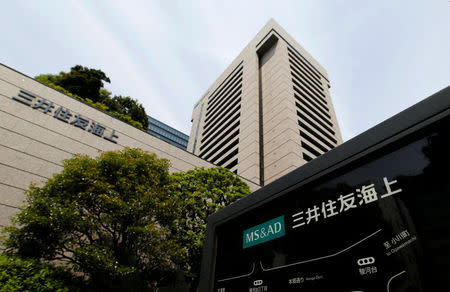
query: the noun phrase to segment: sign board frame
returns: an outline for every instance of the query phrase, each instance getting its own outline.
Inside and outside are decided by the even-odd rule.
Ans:
[[[241,215],[251,211],[307,184],[325,177],[329,174],[369,155],[393,144],[417,132],[438,121],[450,116],[450,86],[392,117],[310,162],[227,207],[212,215],[208,219],[206,238],[203,252],[199,291],[213,291],[215,274],[217,247],[218,240],[216,231],[218,227]],[[240,237],[235,240],[242,240]]]

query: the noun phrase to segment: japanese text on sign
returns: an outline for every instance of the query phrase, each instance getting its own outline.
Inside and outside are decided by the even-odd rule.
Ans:
[[[292,229],[297,228],[301,226],[310,224],[339,214],[358,207],[364,204],[369,204],[376,201],[393,195],[402,192],[402,189],[392,189],[392,185],[396,184],[397,180],[388,181],[387,177],[383,177],[384,186],[387,192],[379,196],[375,188],[375,184],[364,185],[360,188],[356,189],[356,191],[345,195],[340,195],[337,200],[328,200],[320,205],[315,205],[292,215],[293,224]]]
[[[79,128],[83,130],[86,130],[96,136],[101,137],[109,141],[117,144],[116,138],[119,138],[114,129],[108,134],[110,135],[105,135],[106,127],[103,125],[95,121],[87,119],[78,114],[73,115],[70,110],[59,105],[53,113],[53,117],[61,121],[69,124]],[[52,101],[50,101],[44,98],[38,98],[36,103],[32,104],[32,103],[36,96],[30,93],[23,90],[20,90],[17,96],[11,97],[15,100],[21,103],[31,107],[36,110],[41,110],[44,114],[51,113],[55,107]],[[72,116],[75,117],[70,121],[69,121]]]

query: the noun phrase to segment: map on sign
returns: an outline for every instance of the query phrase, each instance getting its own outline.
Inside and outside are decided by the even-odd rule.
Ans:
[[[446,167],[450,161],[450,145],[449,122],[444,121],[429,128],[427,132],[410,137],[394,147],[381,150],[323,178],[292,190],[217,227],[217,242],[214,290],[219,292],[242,291],[254,292],[265,291],[304,291],[367,292],[434,291],[429,287],[438,287],[440,279],[446,279],[445,270],[438,267],[450,259],[448,252],[444,251],[438,254],[425,248],[439,242],[448,242],[448,210],[444,207],[450,204],[450,186],[445,177]],[[433,273],[423,267],[426,261],[433,261]],[[446,221],[441,223],[432,221],[436,217]]]

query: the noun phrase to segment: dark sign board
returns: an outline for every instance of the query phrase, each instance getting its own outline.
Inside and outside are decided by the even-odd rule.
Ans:
[[[449,87],[324,155],[210,217],[203,259],[200,290],[217,292],[304,291],[362,292],[441,291],[449,288],[450,261],[450,91]]]

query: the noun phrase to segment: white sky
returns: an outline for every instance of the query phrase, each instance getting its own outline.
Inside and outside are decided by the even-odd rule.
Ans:
[[[5,1],[1,3],[0,20],[1,33],[0,44],[0,62],[32,77],[39,74],[66,71],[77,64],[103,70],[112,81],[105,87],[114,94],[131,96],[143,104],[148,114],[188,134],[191,126],[190,120],[193,105],[270,18],[274,19],[306,49],[328,72],[331,84],[331,94],[344,142],[434,93],[450,85],[450,0],[370,1],[361,0],[235,1],[170,1],[131,0],[125,1],[68,1]]]

